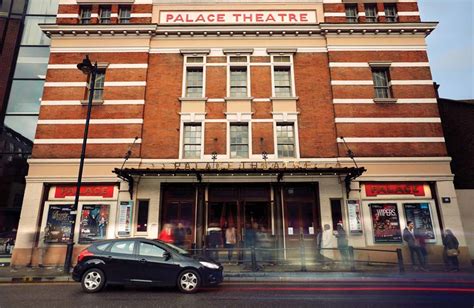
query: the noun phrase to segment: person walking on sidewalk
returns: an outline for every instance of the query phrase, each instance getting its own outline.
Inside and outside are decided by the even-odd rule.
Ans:
[[[443,234],[442,240],[444,247],[443,258],[445,262],[447,270],[455,272],[459,271],[459,263],[458,259],[459,251],[459,242],[450,229],[446,229]]]
[[[324,226],[324,230],[322,234],[321,245],[321,249],[322,247],[321,253],[323,257],[323,269],[330,269],[330,266],[332,266],[334,262],[333,260],[334,258],[334,251],[332,250],[335,246],[335,239],[333,233],[329,224],[325,224]]]
[[[349,265],[349,248],[347,236],[346,232],[343,227],[342,222],[341,220],[337,225],[337,230],[335,235],[337,239],[337,248],[339,249],[341,257],[342,264],[345,266]]]
[[[408,245],[410,252],[412,263],[415,270],[427,271],[425,265],[425,260],[419,241],[415,235],[414,223],[411,221],[407,221],[407,225],[403,231],[403,239]],[[418,258],[418,262],[416,260]],[[417,266],[417,262],[419,266]]]

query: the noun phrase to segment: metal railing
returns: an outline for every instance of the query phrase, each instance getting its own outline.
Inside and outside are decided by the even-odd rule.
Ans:
[[[353,271],[360,270],[365,266],[381,265],[387,267],[396,267],[399,273],[404,273],[404,266],[402,252],[400,248],[393,250],[374,249],[364,248],[356,248],[349,246],[342,248],[323,248],[309,249],[305,243],[302,236],[298,246],[293,248],[284,248],[262,247],[258,244],[247,246],[243,243],[240,243],[234,247],[230,248],[222,247],[216,248],[204,247],[200,249],[190,249],[191,253],[208,257],[218,262],[233,266],[238,265],[240,269],[255,272],[263,270],[268,271],[288,270],[305,272],[311,270],[316,270]],[[373,254],[377,254],[375,259]]]

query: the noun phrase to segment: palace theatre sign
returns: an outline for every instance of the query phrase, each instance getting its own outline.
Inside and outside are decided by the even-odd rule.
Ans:
[[[343,167],[338,163],[319,163],[308,161],[270,162],[262,162],[190,162],[160,163],[152,164],[152,168],[130,168],[120,169],[116,168],[113,172],[119,177],[132,184],[135,177],[146,176],[168,176],[185,175],[183,176],[195,175],[200,183],[203,176],[235,175],[243,175],[247,176],[256,175],[262,175],[277,176],[278,181],[282,180],[284,175],[333,175],[344,176],[347,188],[352,180],[360,176],[366,169],[362,167]],[[131,194],[133,185],[129,185]]]
[[[291,24],[295,23],[300,24],[309,23],[307,24],[316,23],[316,12],[308,10],[309,11],[160,11],[160,23],[163,24],[219,24],[257,24],[261,23],[272,24]]]

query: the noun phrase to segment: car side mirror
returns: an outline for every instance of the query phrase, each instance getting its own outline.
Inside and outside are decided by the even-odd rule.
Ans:
[[[169,260],[171,257],[171,253],[166,251],[167,252],[164,252],[163,256],[165,259],[165,261]]]

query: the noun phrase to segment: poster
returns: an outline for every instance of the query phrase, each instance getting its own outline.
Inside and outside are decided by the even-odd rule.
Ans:
[[[432,242],[435,240],[435,236],[429,204],[430,203],[403,203],[404,207],[405,215],[407,221],[413,221],[414,223],[415,229],[419,234],[423,234],[428,242]]]
[[[132,213],[133,205],[133,201],[121,201],[119,205],[118,216],[118,228],[117,232],[118,236],[130,236],[131,232]]]
[[[71,214],[71,212],[73,205],[71,204],[61,205],[50,205],[48,213],[46,226],[44,232],[44,243],[67,243],[69,240],[74,219],[75,219],[75,215]]]
[[[397,208],[397,204],[393,203],[386,203],[382,204],[370,204],[373,227],[374,237],[374,243],[400,243],[402,240],[399,219]]]
[[[358,200],[347,200],[347,205],[349,224],[349,230],[351,234],[362,234],[361,214],[360,209],[360,204]]]
[[[82,206],[79,240],[79,243],[86,243],[91,242],[97,240],[106,239],[106,235],[109,218],[109,209],[108,205],[98,204],[86,204]]]

